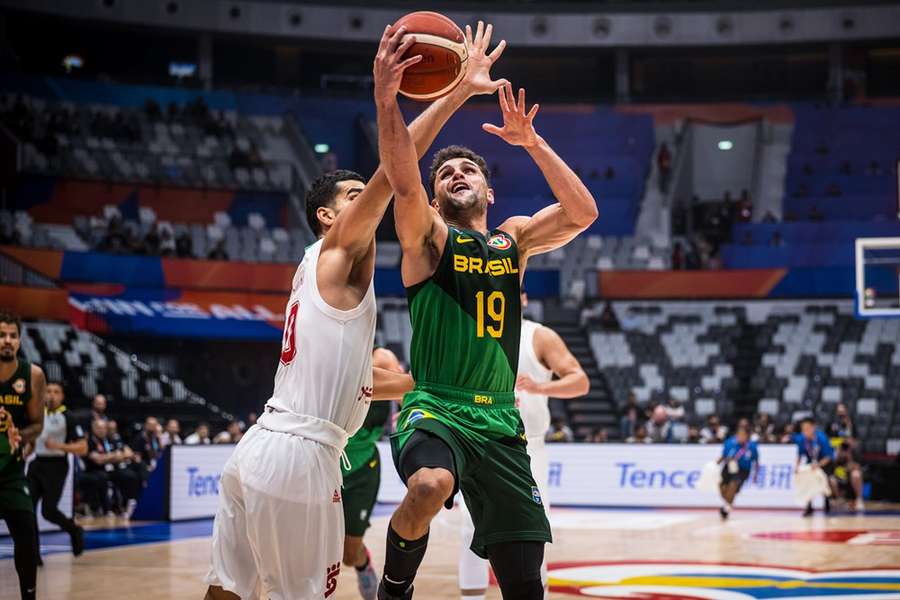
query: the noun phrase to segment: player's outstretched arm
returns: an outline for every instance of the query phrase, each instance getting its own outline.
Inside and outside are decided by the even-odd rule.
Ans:
[[[568,348],[560,336],[550,328],[540,327],[536,332],[534,338],[535,353],[539,361],[553,372],[559,379],[543,383],[536,382],[526,375],[521,375],[517,378],[516,389],[532,393],[550,396],[562,399],[568,399],[581,397],[588,393],[590,386],[589,379],[578,361]]]
[[[379,88],[376,75],[376,104],[378,116],[379,150],[381,162],[395,195],[395,225],[403,251],[402,275],[405,284],[412,285],[430,276],[436,265],[435,257],[443,250],[447,234],[447,225],[429,205],[418,168],[418,161],[449,118],[470,96],[493,93],[507,81],[491,79],[490,69],[501,55],[506,45],[502,40],[493,51],[488,52],[492,34],[492,26],[479,21],[474,37],[470,26],[466,26],[466,43],[468,54],[466,74],[460,84],[447,96],[435,102],[426,113],[433,112],[433,118],[427,121],[426,144],[417,143],[413,131],[408,133],[397,100],[400,82],[399,78]]]
[[[485,123],[482,128],[487,132],[499,136],[509,144],[523,147],[539,167],[558,202],[541,210],[531,217],[511,217],[501,227],[516,237],[520,252],[526,257],[555,249],[565,244],[593,223],[599,215],[595,199],[579,178],[536,131],[532,122],[540,109],[537,103],[526,113],[525,89],[519,88],[518,101],[514,96],[511,84],[507,84],[500,89],[498,95],[503,118],[503,127]]]
[[[373,401],[392,400],[401,400],[406,393],[412,391],[414,387],[414,381],[410,375],[378,367],[373,367]]]

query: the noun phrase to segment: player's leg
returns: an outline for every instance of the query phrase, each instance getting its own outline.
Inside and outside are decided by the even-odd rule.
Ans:
[[[36,596],[37,555],[36,541],[37,535],[35,529],[36,525],[33,510],[15,508],[3,511],[0,515],[5,521],[13,543],[14,551],[14,564],[18,577],[21,596],[22,600],[34,600]],[[30,503],[28,496],[22,493],[25,502]],[[25,485],[24,479],[21,485]]]
[[[456,482],[456,470],[453,452],[445,442],[436,436],[418,429],[411,436],[402,449],[399,460],[400,477],[406,481],[407,492],[402,502],[393,515],[388,528],[384,574],[379,589],[379,598],[402,598],[408,593],[425,553],[430,522],[455,492]]]
[[[78,557],[84,550],[84,531],[70,518],[60,511],[58,505],[62,495],[68,473],[68,461],[65,457],[44,461],[39,473],[42,483],[43,492],[41,514],[49,522],[58,526],[70,536],[73,554]]]
[[[464,500],[459,503],[461,514],[461,542],[458,579],[461,596],[463,600],[484,600],[489,581],[489,562],[474,554],[470,548],[474,534],[474,526],[471,515]]]
[[[532,475],[538,487],[543,506],[548,519],[550,518],[550,498],[547,490],[549,479],[549,455],[547,451],[546,444],[542,438],[538,438],[529,440],[526,450],[530,460],[531,469]],[[549,598],[547,556],[545,552],[543,561],[541,567],[541,576],[545,591],[544,598]]]
[[[365,600],[374,600],[377,594],[378,578],[371,561],[370,554],[364,544],[363,537],[369,526],[371,514],[377,499],[377,495],[380,484],[380,463],[377,448],[370,460],[354,472],[344,477],[344,485],[342,502],[345,530],[343,549],[343,565],[354,568],[361,597]]]
[[[35,536],[36,564],[43,567],[43,563],[40,550],[40,534],[39,527],[37,523],[37,506],[43,495],[43,488],[40,470],[40,461],[35,460],[30,463],[26,477],[34,511],[35,527],[34,525]]]
[[[847,466],[850,476],[850,483],[855,496],[855,510],[860,511],[864,510],[863,488],[864,484],[861,467],[856,463],[851,463]]]
[[[541,575],[541,566],[544,561],[544,542],[532,541],[516,541],[493,544],[486,546],[487,553],[503,597],[518,600],[543,600],[545,592]]]

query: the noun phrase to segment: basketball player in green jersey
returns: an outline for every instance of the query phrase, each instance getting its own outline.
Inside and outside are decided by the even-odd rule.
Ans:
[[[390,402],[373,402],[360,429],[348,441],[345,449],[350,469],[342,467],[343,481],[342,495],[345,529],[343,553],[343,563],[356,571],[359,593],[364,600],[375,600],[378,581],[370,555],[363,542],[363,537],[370,524],[370,518],[379,492],[381,467],[379,451],[375,444],[382,436],[391,412]],[[405,373],[395,353],[387,348],[374,348],[372,366],[398,373]]]
[[[504,126],[484,125],[485,130],[528,152],[544,175],[558,202],[531,216],[511,217],[495,230],[487,227],[487,207],[495,201],[484,159],[464,147],[452,146],[437,152],[428,180],[434,197],[431,207],[421,180],[415,151],[395,96],[376,93],[381,163],[394,191],[396,228],[403,251],[401,273],[407,291],[412,325],[411,370],[417,389],[406,395],[392,442],[395,463],[408,491],[388,527],[384,575],[379,588],[379,599],[412,598],[412,582],[425,551],[430,522],[443,505],[449,508],[456,488],[461,489],[476,526],[471,550],[490,561],[505,599],[527,600],[544,598],[540,571],[545,543],[551,541],[550,528],[529,465],[524,430],[514,398],[521,323],[520,284],[528,257],[562,246],[589,226],[599,214],[591,193],[532,126],[538,107],[526,112],[524,90],[515,98],[509,83],[498,90]],[[475,42],[476,46],[492,33],[479,26]]]
[[[21,322],[17,316],[3,312],[0,316],[0,518],[4,519],[13,541],[15,569],[18,575],[22,600],[33,600],[35,596],[38,551],[34,509],[25,473],[25,461],[22,450],[25,445],[33,443],[43,430],[45,379],[42,369],[25,360],[19,360],[17,355],[21,344]]]

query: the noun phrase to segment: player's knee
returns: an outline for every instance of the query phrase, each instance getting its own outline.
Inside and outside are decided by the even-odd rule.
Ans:
[[[448,497],[453,493],[454,482],[452,474],[443,469],[420,469],[408,479],[408,491],[414,502],[435,511],[439,510]]]

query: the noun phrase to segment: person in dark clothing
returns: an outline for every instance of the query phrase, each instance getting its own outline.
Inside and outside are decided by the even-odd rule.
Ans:
[[[146,482],[156,467],[157,461],[162,452],[163,448],[160,437],[161,433],[161,427],[159,422],[154,416],[148,416],[145,420],[143,429],[135,435],[131,443],[131,448],[134,453],[134,461],[131,466],[139,476],[142,483]]]
[[[27,475],[28,484],[36,515],[38,502],[42,502],[41,515],[49,522],[58,526],[70,536],[73,554],[78,557],[84,550],[84,530],[58,509],[58,504],[63,492],[69,468],[67,453],[77,456],[85,456],[88,448],[83,428],[67,413],[64,404],[64,390],[59,382],[48,382],[46,386],[44,425],[42,433],[37,439],[35,445],[35,459],[30,463]],[[40,557],[40,540],[38,535],[37,545],[38,553],[38,564],[42,564]]]
[[[140,481],[137,475],[127,467],[133,456],[131,449],[124,444],[116,433],[110,433],[109,424],[114,422],[96,419],[92,422],[91,433],[88,439],[88,454],[85,460],[85,471],[81,476],[79,483],[83,494],[93,513],[104,513],[114,510],[122,513],[122,502],[125,502],[125,514],[129,517],[134,508],[140,487]],[[118,497],[111,502],[108,492],[111,483],[114,487]]]

